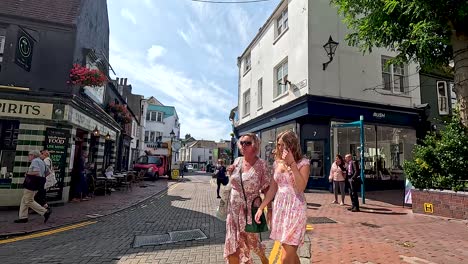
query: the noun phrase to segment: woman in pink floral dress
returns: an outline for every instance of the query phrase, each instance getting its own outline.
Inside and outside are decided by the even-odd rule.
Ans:
[[[304,239],[306,224],[306,201],[304,195],[304,191],[309,177],[310,167],[310,161],[302,157],[300,145],[297,135],[293,131],[289,130],[278,134],[276,141],[277,145],[276,147],[274,169],[274,181],[271,182],[270,188],[265,197],[255,216],[257,222],[259,222],[260,215],[269,202],[274,199],[270,238],[281,242],[282,248],[282,263],[294,263],[299,264],[300,262],[297,252],[298,246],[302,245]]]
[[[268,263],[265,253],[265,247],[260,241],[258,233],[249,233],[245,232],[246,220],[250,225],[252,222],[251,206],[254,198],[259,196],[261,191],[266,192],[271,179],[265,161],[257,157],[259,149],[260,141],[256,135],[249,133],[241,137],[238,142],[238,146],[244,157],[238,158],[234,161],[233,165],[229,166],[228,173],[231,173],[230,177],[230,181],[232,188],[227,214],[226,223],[226,235],[224,253],[224,257],[227,263],[253,263],[250,251],[254,251],[258,255],[263,263]],[[242,182],[247,200],[245,201],[241,183],[241,171],[242,173]],[[246,205],[247,207],[247,219],[246,216]]]

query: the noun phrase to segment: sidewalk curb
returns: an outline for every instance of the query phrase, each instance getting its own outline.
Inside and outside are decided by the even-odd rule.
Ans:
[[[46,227],[44,228],[31,231],[21,232],[14,233],[0,234],[0,240],[21,236],[27,235],[35,233],[54,229],[63,227],[80,223],[89,220],[89,218],[85,218],[87,219],[83,219],[51,227]],[[128,206],[117,209],[117,210],[104,215],[99,216],[91,219],[97,219],[101,218],[118,213],[122,211],[136,206],[144,202],[149,199],[159,195],[168,190],[169,188],[170,187],[174,185],[179,184],[179,182],[174,182],[174,183],[167,186],[160,191],[147,197],[140,200]]]

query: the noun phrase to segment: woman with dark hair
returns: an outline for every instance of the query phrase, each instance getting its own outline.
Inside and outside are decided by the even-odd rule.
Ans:
[[[250,233],[245,231],[246,224],[252,224],[252,202],[258,198],[261,192],[265,193],[269,186],[271,177],[265,161],[259,158],[258,155],[260,148],[260,140],[254,133],[247,133],[239,138],[238,146],[243,156],[236,159],[233,164],[229,166],[227,170],[230,175],[230,181],[232,187],[227,210],[226,227],[226,235],[224,251],[224,257],[227,263],[254,263],[250,252],[253,251],[260,257],[262,263],[267,264],[268,260],[265,254],[265,247],[261,242],[258,233]]]
[[[281,242],[282,250],[282,263],[300,264],[300,261],[297,252],[298,247],[303,244],[306,228],[306,202],[304,194],[310,171],[310,161],[303,157],[297,135],[293,131],[289,130],[278,134],[276,142],[274,169],[274,180],[271,181],[270,188],[266,195],[265,199],[257,211],[255,218],[258,224],[262,213],[263,209],[274,199],[270,238]]]
[[[330,172],[329,178],[330,182],[333,182],[333,187],[335,199],[332,203],[333,204],[337,204],[338,202],[338,189],[340,190],[341,196],[341,200],[340,205],[344,206],[345,196],[345,188],[346,172],[345,163],[343,157],[340,155],[336,155],[335,160],[331,167]]]

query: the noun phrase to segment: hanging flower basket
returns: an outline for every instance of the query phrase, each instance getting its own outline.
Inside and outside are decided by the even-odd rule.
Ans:
[[[130,112],[128,110],[126,105],[111,103],[108,106],[108,111],[113,114],[115,120],[120,123],[125,124],[131,123],[132,119]]]
[[[90,69],[86,67],[82,66],[78,64],[73,64],[73,68],[70,71],[69,80],[67,83],[72,85],[87,86],[98,87],[102,86],[107,82],[107,78],[102,72],[97,69]]]

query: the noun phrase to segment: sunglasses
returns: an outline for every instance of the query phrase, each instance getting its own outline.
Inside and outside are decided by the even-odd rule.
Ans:
[[[250,141],[240,141],[240,145],[243,146],[251,146],[252,144],[252,142]]]

